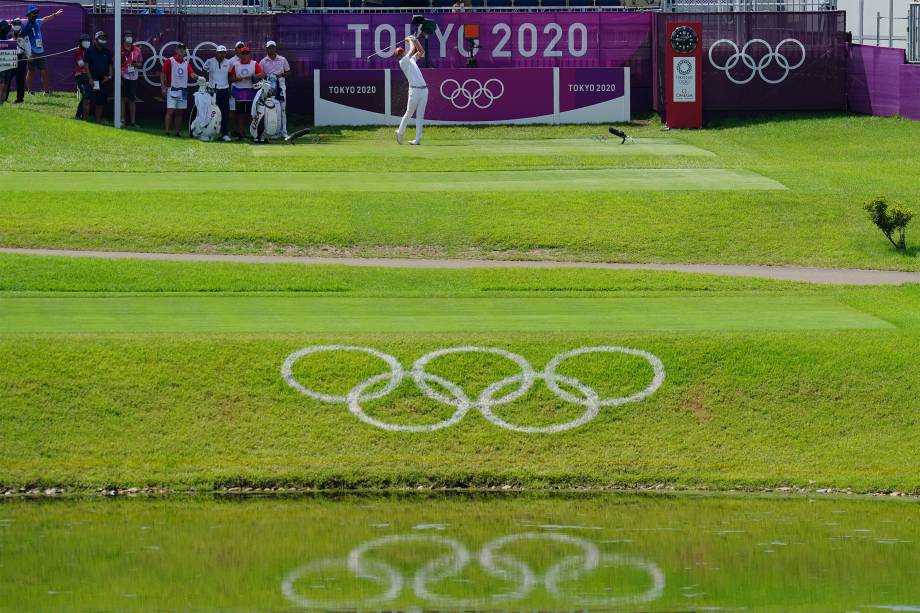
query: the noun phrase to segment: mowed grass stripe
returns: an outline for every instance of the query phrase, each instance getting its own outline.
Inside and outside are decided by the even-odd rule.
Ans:
[[[222,172],[78,172],[0,172],[0,180],[12,184],[28,185],[32,192],[69,192],[86,191],[90,186],[93,191],[146,191],[210,192],[231,190],[235,193],[250,191],[347,192],[530,192],[539,191],[572,192],[705,190],[709,191],[770,190],[787,189],[780,183],[749,170],[697,169],[632,169],[421,172],[262,172],[245,174]]]
[[[585,137],[581,138],[499,139],[472,138],[461,140],[446,140],[430,139],[421,147],[404,147],[397,152],[401,159],[437,159],[467,160],[483,156],[503,155],[514,156],[543,156],[548,157],[568,155],[621,157],[649,156],[654,157],[716,157],[710,151],[672,139],[656,139],[650,138],[636,139],[624,145],[617,139],[598,140]],[[379,156],[381,151],[381,142],[357,141],[343,138],[293,147],[272,146],[250,148],[255,157],[277,157],[314,159],[318,157],[344,157]]]
[[[874,329],[894,327],[887,322],[830,298],[805,296],[675,297],[595,298],[563,297],[463,298],[371,297],[228,295],[192,296],[188,295],[132,296],[24,296],[0,298],[0,334],[25,333],[149,333],[374,332],[559,332],[704,331]]]

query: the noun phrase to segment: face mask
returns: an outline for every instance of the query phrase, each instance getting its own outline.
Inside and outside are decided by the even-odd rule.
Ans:
[[[21,30],[21,26],[13,26],[12,29],[13,32],[17,33]]]
[[[128,44],[132,44],[133,42],[133,37],[132,37],[129,36],[124,38],[124,42]]]
[[[85,49],[88,49],[90,46],[90,42],[88,41],[82,41],[81,43],[81,47]]]
[[[99,44],[104,45],[108,44],[107,43],[107,39],[103,38],[99,38],[101,39],[98,39]]]

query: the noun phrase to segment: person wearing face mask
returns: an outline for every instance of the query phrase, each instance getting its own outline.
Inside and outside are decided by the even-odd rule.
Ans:
[[[74,54],[74,60],[75,64],[74,75],[78,90],[81,97],[77,107],[75,118],[80,120],[89,119],[90,111],[90,104],[92,96],[92,88],[90,83],[89,72],[85,59],[85,54],[91,45],[91,38],[87,33],[80,36],[78,47]]]
[[[3,96],[0,100],[4,101],[8,100],[11,87],[12,79],[15,78],[17,95],[14,103],[18,104],[24,101],[27,64],[31,51],[31,47],[27,38],[22,32],[22,23],[21,19],[17,18],[10,21],[10,31],[6,37],[16,40],[17,50],[17,63],[15,69],[7,74],[6,88]]]
[[[122,56],[121,61],[122,85],[122,117],[128,117],[128,125],[135,128],[139,127],[136,121],[136,107],[139,70],[142,66],[143,60],[140,48],[134,44],[133,32],[127,30],[124,34],[121,49]]]
[[[208,78],[208,87],[214,90],[216,102],[221,114],[220,136],[223,141],[230,141],[229,131],[230,111],[229,103],[230,99],[229,71],[231,61],[226,58],[227,49],[223,44],[216,47],[216,55],[206,61],[203,68]]]
[[[196,80],[197,76],[186,56],[186,47],[184,43],[179,42],[173,57],[166,60],[163,64],[161,72],[161,87],[163,96],[166,100],[165,131],[166,135],[170,136],[171,130],[175,129],[175,135],[180,136],[181,128],[183,121],[184,111],[187,107],[188,95],[188,88],[190,81]]]
[[[88,69],[95,117],[97,123],[101,122],[103,111],[108,100],[109,88],[109,83],[113,78],[113,53],[107,46],[107,36],[102,30],[95,33],[94,44],[84,51],[84,60]]]
[[[27,76],[28,88],[32,92],[32,74],[37,71],[40,75],[43,95],[50,95],[49,77],[45,59],[45,50],[42,32],[42,27],[63,13],[63,9],[59,9],[47,17],[39,18],[39,6],[32,4],[27,7],[27,21],[22,30],[23,34],[29,38],[31,55],[28,64],[29,71]]]

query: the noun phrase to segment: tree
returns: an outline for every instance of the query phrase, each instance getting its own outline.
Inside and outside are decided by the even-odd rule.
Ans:
[[[885,196],[877,196],[862,207],[868,212],[871,221],[878,227],[897,250],[906,250],[906,227],[910,222],[914,215],[913,211],[899,202],[895,201],[890,204]]]

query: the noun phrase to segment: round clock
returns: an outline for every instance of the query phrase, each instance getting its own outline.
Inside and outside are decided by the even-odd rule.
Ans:
[[[698,37],[695,30],[688,26],[678,26],[672,33],[670,37],[670,43],[674,51],[680,53],[688,53],[692,52],[697,48],[698,42]]]

